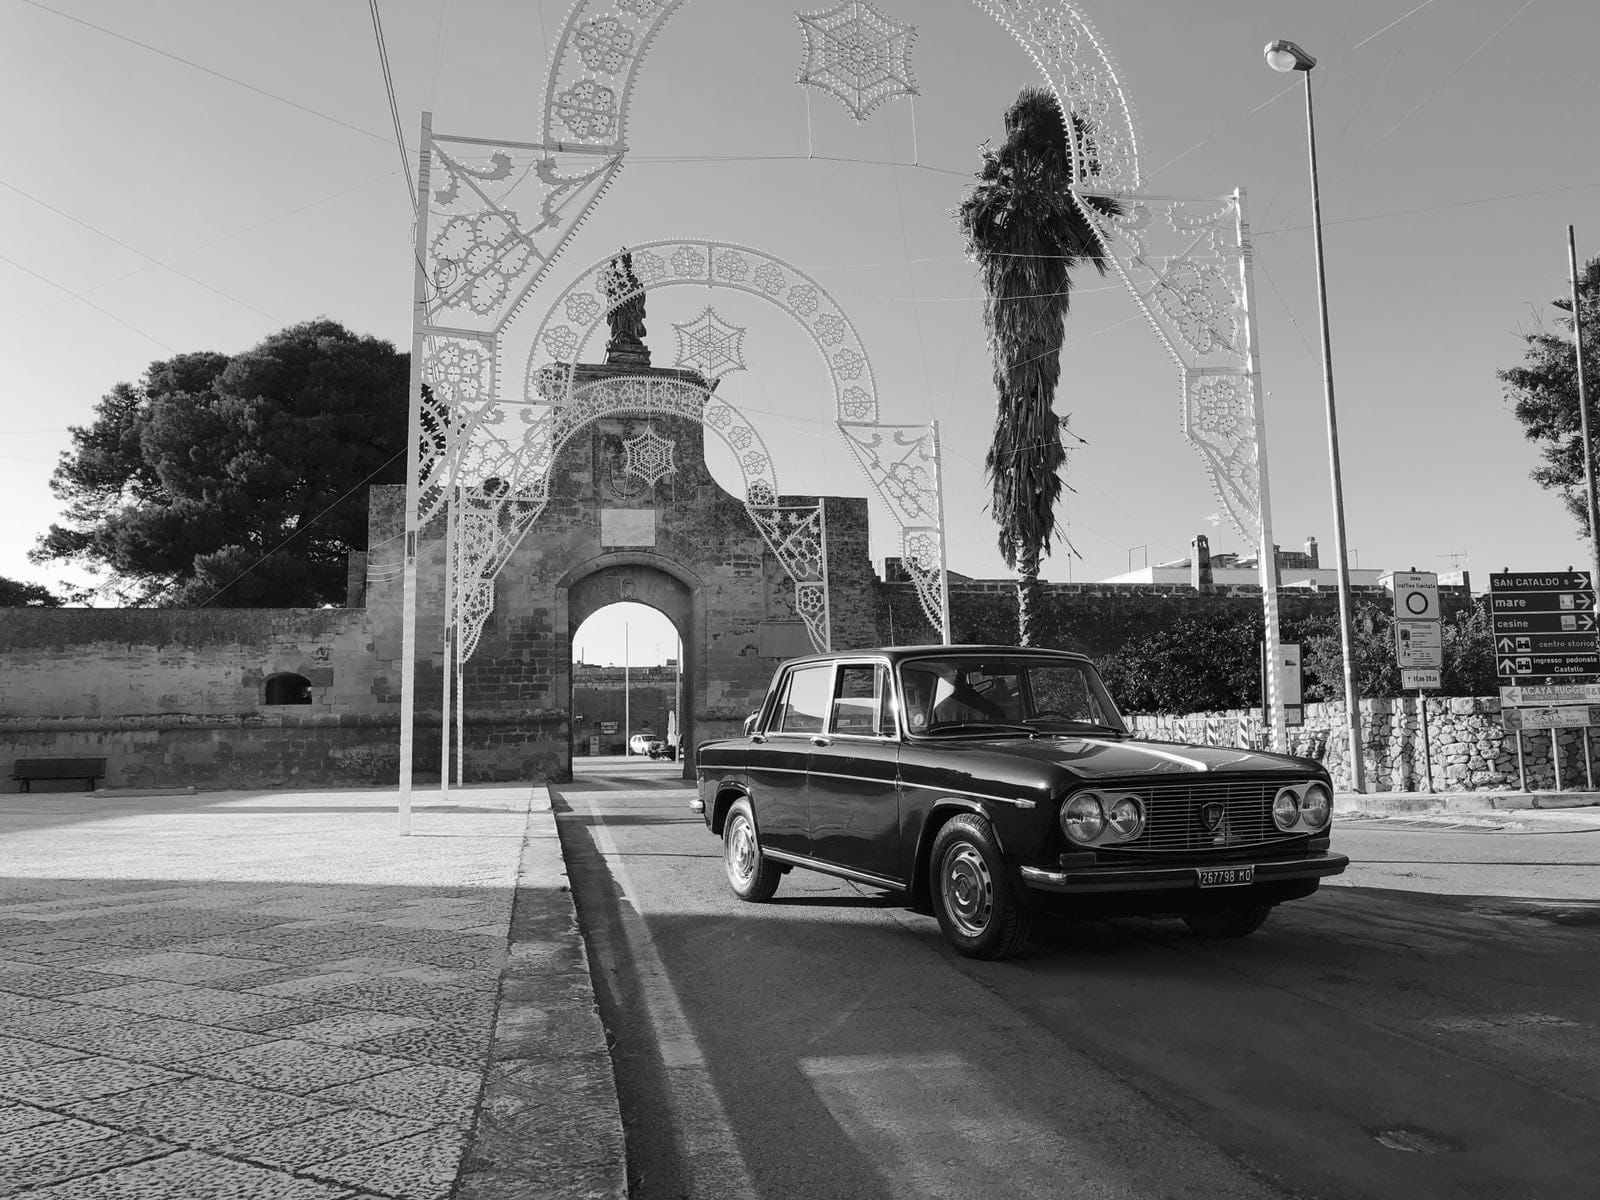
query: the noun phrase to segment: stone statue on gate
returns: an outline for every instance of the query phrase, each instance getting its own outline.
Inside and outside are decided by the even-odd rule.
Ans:
[[[645,297],[640,281],[633,271],[631,254],[624,249],[620,256],[611,260],[601,279],[601,290],[608,302],[615,305],[606,316],[610,334],[605,348],[607,365],[649,368],[651,360],[650,352],[643,340],[645,333]]]

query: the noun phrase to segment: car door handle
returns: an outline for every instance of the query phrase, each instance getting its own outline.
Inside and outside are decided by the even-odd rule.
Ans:
[[[831,740],[825,736],[817,735],[812,735],[809,740],[814,746],[823,747],[831,745]]]

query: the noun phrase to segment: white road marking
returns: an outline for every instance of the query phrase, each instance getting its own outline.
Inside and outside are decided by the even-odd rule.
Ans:
[[[581,795],[591,817],[594,837],[628,904],[619,908],[619,918],[641,988],[656,1043],[659,1048],[672,1096],[673,1128],[690,1182],[689,1196],[716,1196],[728,1200],[756,1200],[757,1194],[704,1059],[646,923],[638,909],[638,894],[602,813],[588,794],[570,793],[572,799]]]
[[[1004,1195],[1022,1200],[1059,1200],[1063,1197],[1121,1198],[1136,1195],[1119,1166],[1070,1138],[1070,1126],[1058,1130],[1026,1117],[991,1093],[982,1071],[956,1053],[864,1055],[804,1058],[798,1064],[842,1131],[905,1200],[964,1200],[992,1193],[1002,1179]],[[1092,1114],[1090,1121],[1103,1121],[1105,1114]]]

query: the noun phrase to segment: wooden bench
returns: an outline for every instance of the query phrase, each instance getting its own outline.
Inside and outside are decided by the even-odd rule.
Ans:
[[[15,760],[12,778],[20,783],[22,792],[31,792],[31,782],[38,780],[66,780],[81,779],[87,782],[91,791],[96,781],[105,778],[106,758],[34,758]]]

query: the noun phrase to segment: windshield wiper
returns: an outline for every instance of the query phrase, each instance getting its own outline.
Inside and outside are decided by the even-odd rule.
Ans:
[[[977,729],[1014,731],[1036,736],[1040,731],[1035,727],[1018,723],[994,721],[961,721],[959,722],[947,722],[932,726],[926,731],[930,735],[949,731]]]
[[[1037,732],[1103,732],[1121,736],[1125,735],[1127,731],[1104,724],[1090,721],[1074,720],[1060,720],[1044,719],[1045,723],[1032,726]],[[1060,728],[1049,728],[1053,725]]]

